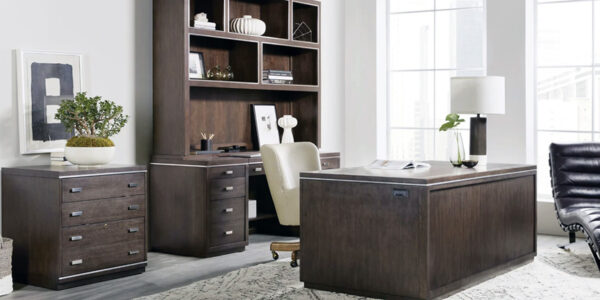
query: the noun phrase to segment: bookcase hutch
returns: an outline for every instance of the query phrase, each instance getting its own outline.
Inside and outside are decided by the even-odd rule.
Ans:
[[[255,151],[259,150],[252,137],[252,104],[274,104],[278,118],[289,114],[298,119],[298,126],[293,130],[295,141],[308,141],[320,146],[320,35],[320,2],[312,0],[154,0],[154,62],[154,153],[150,168],[150,242],[152,250],[184,255],[207,256],[243,250],[248,242],[248,235],[251,230],[266,231],[278,226],[277,220],[260,158],[244,158],[221,154],[191,154],[191,146],[200,144],[201,132],[214,133],[213,147],[239,145]],[[234,81],[189,79],[189,52],[202,52],[206,71],[218,65],[223,69],[230,64],[235,75]],[[229,26],[232,19],[248,15],[265,21],[267,30],[263,36],[250,36],[231,32]],[[294,84],[270,84],[262,82],[262,72],[269,69],[293,71]],[[299,41],[293,39],[294,23],[305,22],[312,29],[312,41]],[[193,28],[194,15],[205,12],[209,20],[216,23],[216,31]],[[322,168],[339,168],[339,153],[321,153]],[[248,199],[257,199],[258,218],[248,220]]]
[[[293,130],[296,141],[310,141],[320,146],[320,64],[319,19],[320,1],[310,0],[155,0],[154,5],[154,155],[190,156],[190,145],[200,144],[201,132],[215,133],[214,143],[216,147],[238,144],[257,151],[258,146],[253,144],[251,132],[251,104],[275,104],[278,118],[289,113],[298,119],[298,126]],[[188,55],[190,51],[203,53],[206,71],[218,65],[223,69],[230,64],[235,75],[234,81],[188,79]],[[268,27],[264,36],[251,36],[229,32],[230,20],[244,15],[251,15],[264,21]],[[262,71],[268,69],[292,71],[295,79],[292,85],[262,83]],[[302,21],[311,26],[313,42],[293,40],[294,24]],[[217,23],[217,31],[193,28],[194,15],[201,12],[207,13],[209,21]]]

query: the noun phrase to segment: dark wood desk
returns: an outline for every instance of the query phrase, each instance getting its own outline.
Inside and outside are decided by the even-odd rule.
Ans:
[[[301,174],[301,251],[300,276],[306,287],[375,297],[431,299],[480,281],[508,267],[531,261],[536,254],[536,166],[491,164],[473,169],[455,168],[446,162],[431,162],[432,167],[428,169],[393,171],[359,168],[328,170]]]
[[[248,235],[253,228],[258,232],[277,233],[281,229],[278,222],[260,157],[248,158],[235,157],[228,154],[200,155],[183,157],[155,156],[150,165],[150,244],[152,250],[180,255],[204,257],[243,251],[248,242]],[[321,164],[323,169],[338,168],[340,164],[340,153],[321,153]],[[248,219],[248,199],[256,199],[258,214],[257,219]]]

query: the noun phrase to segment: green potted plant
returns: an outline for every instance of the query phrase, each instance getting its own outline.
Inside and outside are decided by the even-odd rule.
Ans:
[[[448,137],[448,153],[449,159],[453,166],[457,167],[461,166],[464,160],[466,160],[464,147],[461,132],[455,129],[465,120],[460,118],[459,114],[448,114],[446,117],[446,122],[439,127],[439,131],[450,131]]]
[[[123,114],[123,107],[118,105],[111,101],[105,100],[98,96],[94,97],[87,97],[87,93],[78,93],[74,100],[66,100],[62,102],[55,116],[65,127],[68,132],[74,132],[75,136],[68,140],[65,149],[65,155],[68,161],[74,164],[83,165],[100,165],[109,163],[113,158],[115,150],[114,143],[108,138],[115,135],[126,125],[129,116]]]

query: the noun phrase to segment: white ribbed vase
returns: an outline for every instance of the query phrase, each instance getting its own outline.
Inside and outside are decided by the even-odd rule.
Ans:
[[[284,115],[283,117],[278,120],[278,124],[281,128],[285,129],[284,130],[281,143],[283,144],[288,143],[294,143],[294,138],[292,132],[292,128],[296,127],[298,123],[297,119],[293,117],[290,115]]]
[[[254,35],[259,36],[263,35],[266,31],[266,24],[262,20],[253,18],[251,15],[245,15],[241,18],[236,18],[231,21],[231,26],[230,30],[233,32],[238,33],[249,35]]]

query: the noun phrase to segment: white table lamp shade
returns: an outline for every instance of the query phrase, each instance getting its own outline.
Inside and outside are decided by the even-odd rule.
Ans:
[[[481,77],[455,77],[451,78],[451,112],[462,114],[505,114],[505,78],[497,76],[483,76]]]

